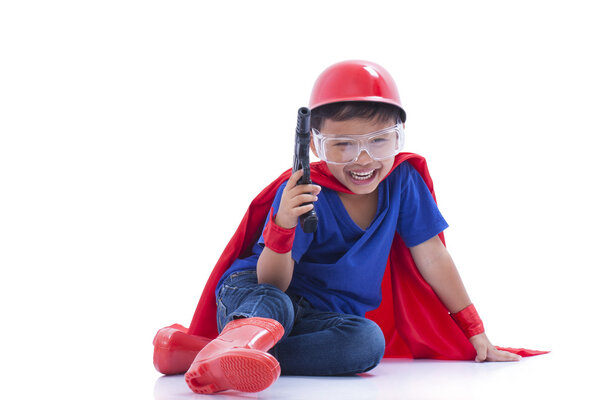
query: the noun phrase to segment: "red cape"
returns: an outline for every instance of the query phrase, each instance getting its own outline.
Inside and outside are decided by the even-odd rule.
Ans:
[[[386,341],[385,357],[442,359],[447,360],[473,360],[477,354],[469,341],[451,317],[449,312],[419,272],[409,251],[400,236],[396,233],[389,256],[388,262],[382,283],[382,302],[378,308],[367,313],[366,317],[377,323],[383,331]],[[259,237],[277,190],[291,176],[291,168],[269,185],[253,200],[234,235],[228,244],[209,277],[188,330],[189,334],[213,338],[217,336],[215,291],[217,283],[223,274],[237,258],[247,256],[253,244]],[[311,178],[314,183],[341,192],[352,193],[332,175],[324,162],[311,163]],[[424,157],[410,153],[401,153],[396,158],[392,170],[405,161],[409,162],[421,175],[435,199],[433,185]],[[525,356],[541,354],[546,352],[522,349],[498,348]],[[444,237],[442,232],[440,236],[443,243]]]

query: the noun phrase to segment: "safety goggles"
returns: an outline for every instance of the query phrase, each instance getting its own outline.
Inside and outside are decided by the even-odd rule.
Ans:
[[[349,136],[323,134],[316,129],[312,128],[313,138],[316,149],[317,155],[320,159],[332,164],[346,164],[356,162],[363,149],[374,160],[382,160],[393,157],[399,153],[403,147],[404,143],[404,132],[402,124],[399,123],[395,125],[375,132],[360,135],[347,135]]]

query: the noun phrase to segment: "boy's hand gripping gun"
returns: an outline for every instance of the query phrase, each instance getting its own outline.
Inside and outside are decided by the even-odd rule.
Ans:
[[[297,185],[306,184],[311,184],[310,173],[310,158],[309,154],[310,142],[310,109],[303,107],[298,110],[298,115],[295,138],[295,149],[293,163],[293,173],[303,168],[303,175],[297,183]],[[314,208],[299,217],[300,224],[304,232],[309,233],[315,232],[317,228],[318,219]]]

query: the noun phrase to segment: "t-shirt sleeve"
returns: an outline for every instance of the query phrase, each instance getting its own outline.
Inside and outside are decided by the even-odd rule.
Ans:
[[[443,231],[449,226],[439,210],[426,184],[420,175],[408,162],[404,162],[400,167],[402,169],[399,177],[401,181],[400,185],[402,189],[400,210],[397,230],[408,247],[412,247],[422,243],[437,235]]]
[[[299,223],[296,227],[292,251],[292,257],[297,263],[301,259],[308,249],[313,239],[314,235],[313,233],[304,233]],[[287,182],[286,180],[279,188],[273,201],[271,209],[264,224],[262,232],[264,233],[264,230],[269,220],[273,215],[277,214],[284,189]],[[262,234],[256,243],[264,249],[265,246],[263,234]]]

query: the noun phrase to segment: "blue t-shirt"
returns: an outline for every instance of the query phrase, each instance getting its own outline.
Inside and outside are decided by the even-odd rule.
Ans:
[[[297,225],[292,250],[292,257],[295,262],[293,276],[287,292],[302,296],[317,309],[364,316],[366,312],[378,307],[381,300],[381,284],[395,232],[399,233],[408,247],[416,246],[437,235],[448,227],[422,177],[408,162],[404,162],[378,185],[378,202],[376,215],[370,226],[364,231],[351,219],[336,191],[324,187],[315,203],[315,210],[318,216],[317,232],[308,234]],[[223,280],[233,272],[256,269],[258,258],[264,247],[264,241],[262,235],[253,246],[251,255],[244,259],[237,259],[223,275],[217,286],[217,294]],[[279,188],[273,203],[273,209],[276,214],[286,182]]]

